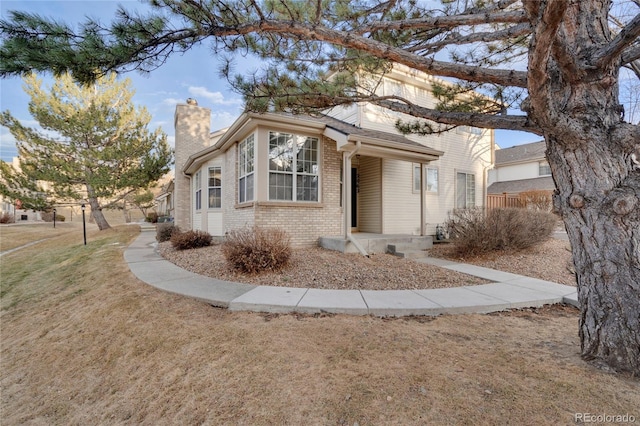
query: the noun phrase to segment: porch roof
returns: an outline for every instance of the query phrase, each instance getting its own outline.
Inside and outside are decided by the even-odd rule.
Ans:
[[[287,125],[294,130],[310,132],[316,132],[336,141],[338,150],[349,152],[356,149],[356,143],[360,143],[359,153],[363,155],[404,160],[414,162],[430,162],[438,159],[442,152],[415,142],[402,135],[391,133],[361,128],[337,119],[324,115],[313,116],[278,113],[243,113],[221,136],[215,144],[191,155],[183,167],[182,171],[187,174],[193,173],[205,162],[225,151],[236,141],[244,136],[258,125],[281,124]]]

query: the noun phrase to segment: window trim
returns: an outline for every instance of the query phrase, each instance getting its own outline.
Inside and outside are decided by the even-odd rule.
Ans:
[[[427,195],[439,195],[439,168],[431,166],[424,164],[423,170],[424,182],[424,190]],[[416,187],[416,183],[418,183],[419,179],[416,175],[416,170],[419,171],[420,163],[412,163],[412,182],[413,188],[412,192],[418,194],[420,193],[420,188]],[[436,173],[436,190],[432,191],[428,189],[429,177],[428,170],[434,170]]]
[[[238,186],[238,195],[237,200],[239,204],[254,202],[256,190],[255,183],[255,136],[252,134],[242,141],[238,143],[238,180],[237,178]],[[247,197],[247,182],[251,176],[253,180],[252,192],[250,198]],[[249,161],[247,154],[251,151],[246,147],[251,144],[252,157]],[[247,173],[248,165],[251,164],[251,171]]]
[[[201,197],[202,193],[201,176],[201,170],[198,170],[195,175],[194,186],[194,194],[195,210],[197,211],[201,211],[202,209]]]
[[[222,184],[223,177],[222,172],[222,166],[212,166],[208,168],[208,176],[207,185],[208,191],[207,195],[208,195],[207,203],[208,209],[213,209],[217,210],[222,208],[222,191],[223,193]],[[220,189],[220,195],[219,199],[220,205],[218,206],[211,206],[211,189]],[[220,185],[214,186],[210,186],[211,180],[211,172],[216,169],[219,171],[220,181]]]
[[[477,192],[476,183],[476,174],[473,172],[461,170],[455,170],[455,191],[456,189],[455,198],[455,208],[472,208],[477,206],[476,199]],[[465,186],[464,190],[465,196],[465,201],[464,206],[458,206],[458,198],[460,189],[458,182],[458,175],[463,174],[465,175]],[[469,176],[473,176],[473,198],[472,205],[469,205],[469,192],[468,194],[469,186]]]
[[[549,163],[548,162],[543,160],[538,162],[538,176],[541,177],[546,176],[550,176],[552,175]],[[542,173],[543,168],[549,172],[547,173]]]
[[[316,174],[297,170],[298,156],[299,153],[297,143],[291,159],[292,157],[291,171],[271,170],[271,158],[268,154],[268,159],[269,163],[267,167],[268,178],[267,181],[267,198],[268,202],[283,203],[321,203],[321,147],[322,147],[321,138],[315,136],[311,136],[283,131],[270,130],[268,133],[268,142],[269,152],[271,149],[271,141],[275,134],[288,136],[292,138],[305,138],[305,142],[310,140],[315,142],[316,159],[314,164],[317,170]],[[279,199],[271,197],[271,175],[278,175],[291,176],[291,199]],[[315,177],[317,182],[316,187],[316,200],[298,200],[297,179],[302,176]]]

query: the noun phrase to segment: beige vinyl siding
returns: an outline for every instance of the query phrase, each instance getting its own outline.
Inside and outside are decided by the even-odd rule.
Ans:
[[[419,234],[420,230],[420,194],[413,193],[413,164],[409,162],[385,159],[382,163],[383,167],[383,233],[388,234]]]
[[[361,232],[382,233],[382,195],[381,191],[382,175],[381,158],[365,157],[361,157],[359,161],[358,171],[360,178],[360,191],[358,195],[358,230]]]

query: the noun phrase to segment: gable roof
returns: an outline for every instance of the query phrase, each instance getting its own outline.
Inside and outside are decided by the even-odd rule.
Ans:
[[[191,155],[183,167],[183,172],[189,174],[194,172],[203,163],[225,151],[244,134],[259,125],[284,124],[306,131],[314,131],[336,141],[338,150],[349,152],[356,150],[363,155],[400,159],[405,161],[426,162],[437,160],[444,153],[411,140],[402,135],[392,133],[360,128],[340,120],[324,115],[313,116],[278,113],[243,113],[218,140],[215,144]]]
[[[545,141],[531,143],[515,146],[510,148],[498,149],[495,152],[495,162],[496,166],[499,166],[507,164],[546,159],[545,158],[546,145]]]

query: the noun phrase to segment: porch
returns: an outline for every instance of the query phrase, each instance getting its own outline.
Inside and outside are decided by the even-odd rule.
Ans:
[[[368,254],[383,253],[400,253],[400,249],[406,252],[418,250],[421,251],[430,248],[433,244],[433,236],[425,236],[401,234],[381,234],[361,232],[354,232],[349,235],[357,241]],[[358,249],[353,243],[343,236],[327,236],[318,238],[318,245],[323,248],[338,251],[344,253],[360,253]]]

